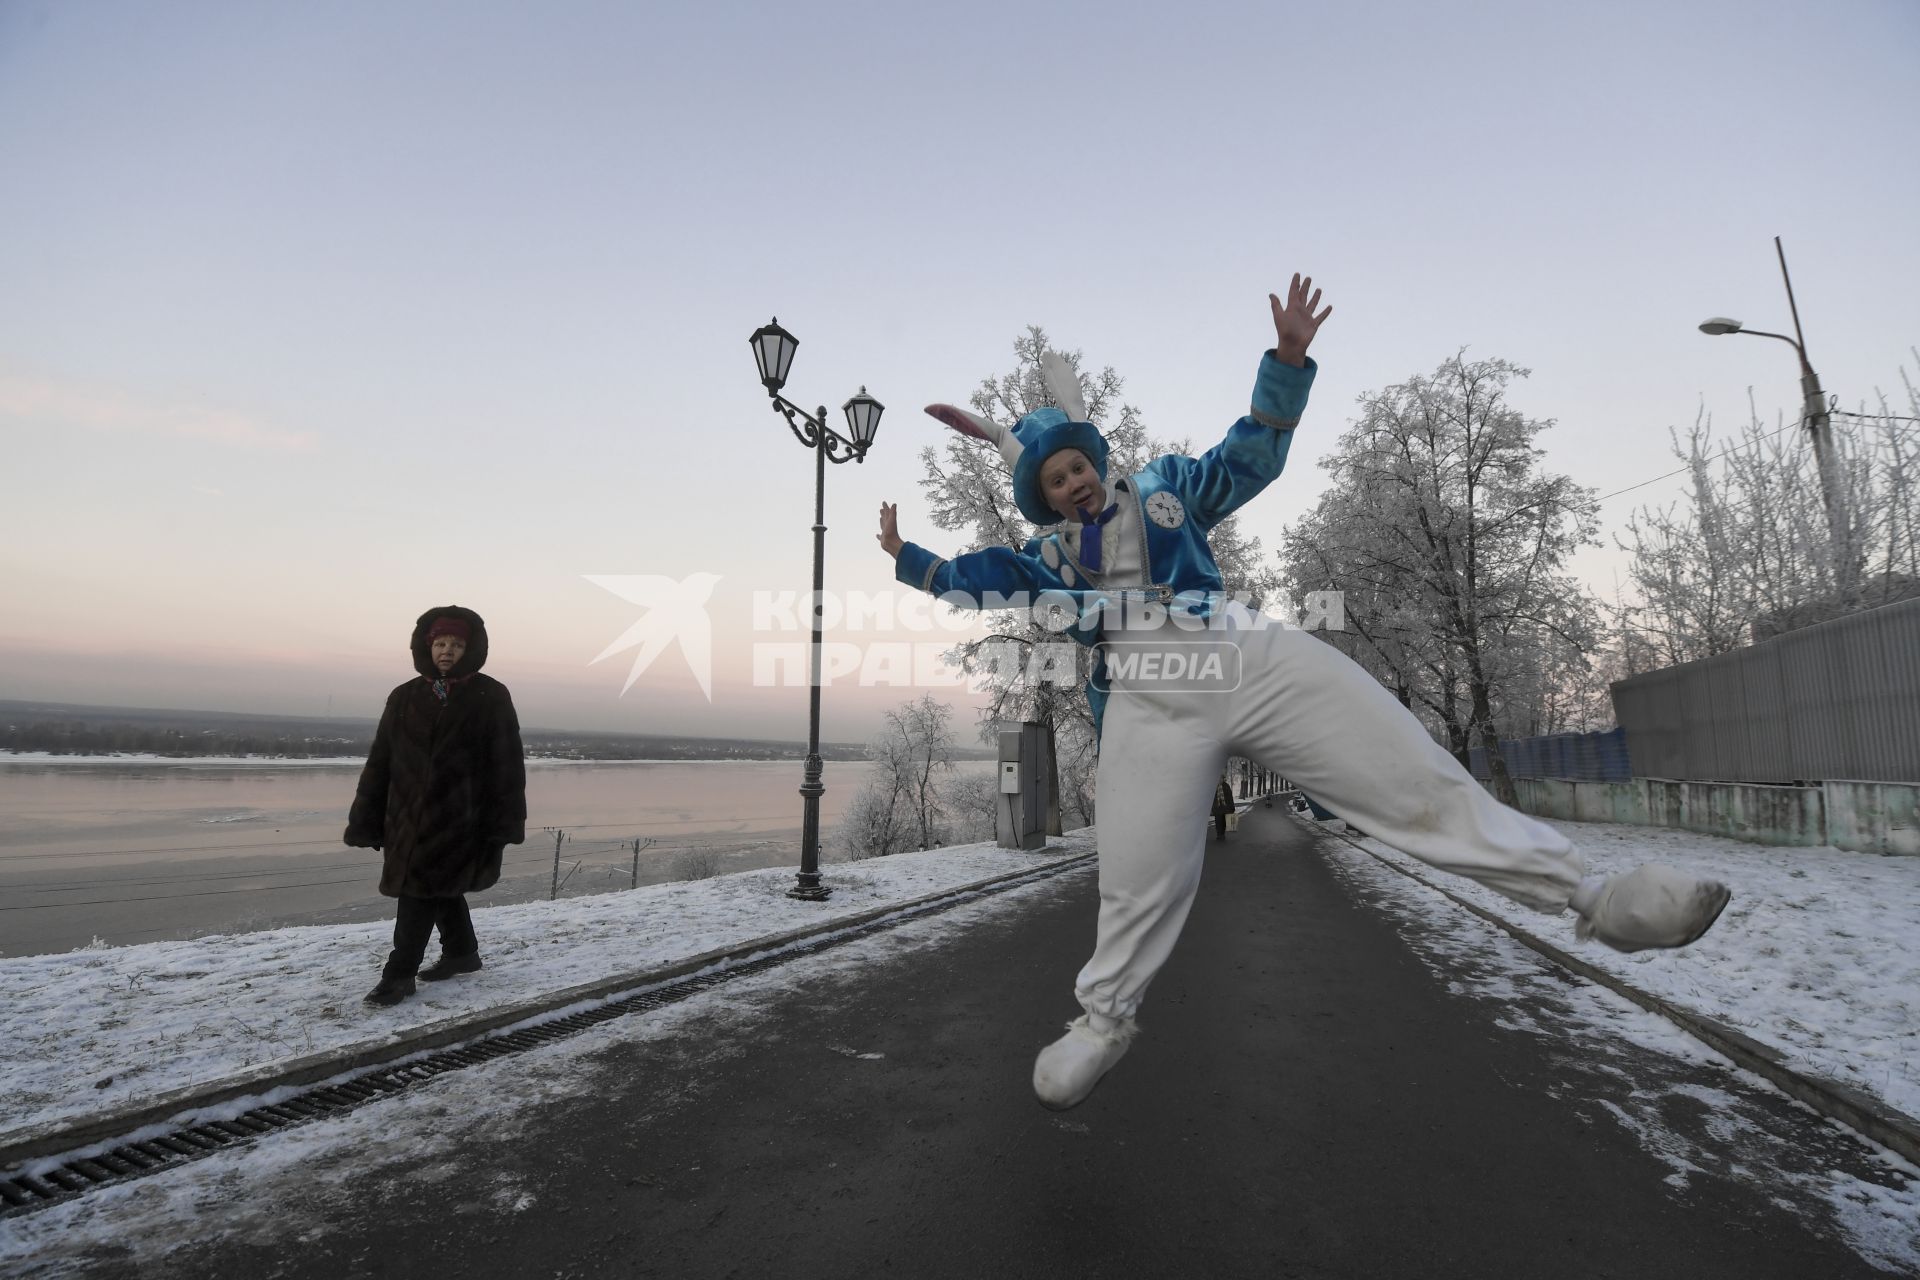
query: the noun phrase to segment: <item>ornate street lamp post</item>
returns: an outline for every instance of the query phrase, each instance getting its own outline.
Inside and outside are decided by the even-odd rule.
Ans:
[[[1794,336],[1746,328],[1741,321],[1717,316],[1700,323],[1699,330],[1711,336],[1739,333],[1778,339],[1794,346],[1799,359],[1803,397],[1803,418],[1815,456],[1829,530],[1834,581],[1845,599],[1851,600],[1856,569],[1851,543],[1849,515],[1837,472],[1838,465],[1833,453],[1830,411],[1818,377],[1809,362],[1780,237],[1774,238],[1795,328]]]
[[[814,901],[825,900],[831,891],[821,883],[819,868],[819,799],[824,793],[822,760],[819,751],[824,533],[824,479],[826,462],[862,461],[875,436],[884,406],[867,394],[865,386],[843,406],[849,434],[843,437],[826,424],[826,407],[820,406],[812,416],[779,394],[786,381],[798,341],[778,324],[777,319],[754,332],[750,339],[761,379],[771,399],[773,408],[784,417],[797,439],[815,453],[816,479],[812,582],[808,752],[800,792],[803,799],[803,840],[800,871],[789,896]]]

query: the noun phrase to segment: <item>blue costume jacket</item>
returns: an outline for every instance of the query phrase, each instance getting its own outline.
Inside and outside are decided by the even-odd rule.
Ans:
[[[1178,455],[1159,457],[1133,476],[1113,484],[1116,499],[1138,503],[1145,584],[1124,589],[1100,588],[1074,554],[1078,539],[1059,528],[1029,541],[1021,552],[998,546],[944,560],[916,543],[904,543],[896,563],[896,580],[963,607],[1002,607],[1011,599],[1028,608],[1041,599],[1069,614],[1062,626],[1084,645],[1097,645],[1106,609],[1143,601],[1197,618],[1207,618],[1220,603],[1224,586],[1207,540],[1208,531],[1266,487],[1283,470],[1294,429],[1303,412],[1317,366],[1309,357],[1303,368],[1282,363],[1269,351],[1262,357],[1249,413],[1234,423],[1221,442],[1197,458]],[[1105,706],[1104,661],[1087,686],[1097,729]]]

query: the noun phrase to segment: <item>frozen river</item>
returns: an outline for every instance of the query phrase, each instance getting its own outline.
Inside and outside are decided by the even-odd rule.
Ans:
[[[62,951],[99,941],[114,945],[290,924],[376,919],[391,914],[391,902],[376,894],[379,854],[340,843],[360,763],[43,763],[0,761],[0,956]],[[565,895],[627,887],[635,881],[634,840],[640,840],[639,883],[679,878],[694,860],[728,871],[798,862],[801,811],[799,762],[528,762],[528,841],[508,849],[501,885],[475,898],[476,906],[546,896],[553,880],[555,831],[564,831],[559,860]],[[828,762],[821,808],[824,842],[869,768],[864,762]],[[987,762],[961,762],[959,770],[986,770]]]

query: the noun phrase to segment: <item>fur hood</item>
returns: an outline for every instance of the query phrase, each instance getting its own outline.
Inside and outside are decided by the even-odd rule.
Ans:
[[[470,633],[466,649],[460,660],[447,674],[448,679],[460,679],[478,672],[488,658],[488,638],[484,622],[478,614],[461,606],[450,605],[431,608],[418,618],[410,640],[414,669],[428,680],[439,680],[440,673],[433,663],[428,633],[434,621],[442,617],[454,617],[468,624]]]

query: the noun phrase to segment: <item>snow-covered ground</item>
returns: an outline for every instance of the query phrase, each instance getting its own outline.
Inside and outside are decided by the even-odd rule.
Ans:
[[[208,1084],[322,1051],[400,1038],[414,1028],[628,974],[656,970],[719,949],[843,918],[1093,850],[1090,830],[1058,839],[1044,855],[976,845],[828,867],[832,898],[823,904],[792,900],[793,870],[780,868],[555,901],[485,908],[474,913],[488,968],[458,981],[420,985],[418,996],[384,1011],[363,1004],[391,944],[391,922],[293,928],[0,960],[0,1043],[8,1048],[0,1063],[0,1146],[62,1119],[120,1110],[189,1086]]]
[[[740,978],[638,1017],[616,1019],[540,1049],[491,1061],[484,1070],[450,1072],[374,1105],[330,1116],[153,1176],[111,1186],[28,1215],[0,1220],[0,1276],[21,1280],[196,1274],[177,1257],[181,1247],[261,1246],[284,1258],[337,1243],[341,1222],[367,1222],[379,1187],[403,1180],[447,1188],[449,1228],[529,1226],[568,1210],[546,1186],[494,1167],[463,1173],[463,1143],[540,1145],[549,1108],[589,1097],[634,1106],[633,1084],[599,1062],[611,1045],[643,1041],[674,1043],[679,1067],[669,1087],[642,1104],[666,1114],[708,1090],[709,1067],[779,1041],[791,1016],[794,983],[820,993],[853,988],[874,968],[978,926],[1037,898],[1080,890],[1068,876],[986,896],[770,970]],[[951,878],[923,864],[956,852],[896,855],[876,877],[834,865],[829,880],[866,900],[833,908],[842,912],[918,897],[940,885],[1033,866],[1092,846],[1071,835],[1045,857],[994,851],[1001,863],[964,857]],[[756,891],[724,898],[743,911],[759,912],[793,884],[788,870]],[[864,1042],[817,1046],[863,1063],[883,1058]],[[791,903],[800,921],[817,919],[818,904]],[[592,1275],[556,1259],[551,1276]],[[777,931],[797,922],[761,919],[762,928]],[[233,1103],[208,1118],[235,1114],[251,1103]],[[379,1258],[337,1274],[366,1274]]]
[[[486,908],[477,917],[490,968],[383,1011],[361,1004],[388,943],[388,924],[313,927],[0,960],[0,980],[13,999],[0,1009],[1,1138],[66,1117],[133,1105],[169,1090],[223,1079],[318,1050],[400,1036],[415,1027],[883,907],[1093,849],[1093,832],[1083,831],[1040,856],[976,846],[827,868],[836,895],[824,906],[787,899],[788,868],[556,902]],[[1573,939],[1568,920],[1537,915],[1367,841],[1374,850],[1644,988],[1739,1027],[1786,1052],[1800,1067],[1872,1091],[1911,1115],[1920,1110],[1920,959],[1920,861],[1825,850],[1774,849],[1664,830],[1560,824],[1601,871],[1655,858],[1722,877],[1736,897],[1713,934],[1688,952],[1624,956]],[[1762,1083],[1706,1087],[1686,1068],[1716,1057],[1670,1024],[1591,984],[1559,981],[1548,964],[1442,896],[1346,846],[1335,846],[1334,869],[1400,919],[1403,935],[1466,995],[1495,1002],[1508,1029],[1563,1041],[1629,1042],[1648,1052],[1626,1101],[1597,1104],[1673,1167],[1672,1183],[1769,1167],[1876,1264],[1900,1274],[1920,1269],[1920,1192],[1904,1162],[1882,1153],[1888,1173],[1856,1177],[1860,1156],[1770,1134],[1747,1094]],[[256,1146],[10,1222],[0,1234],[0,1270],[64,1275],[67,1249],[98,1259],[128,1248],[162,1257],[170,1240],[299,1232],[314,1198],[349,1203],[369,1167],[412,1159],[481,1112],[490,1127],[533,1124],[542,1099],[579,1087],[594,1048],[612,1035],[666,1035],[688,1018],[772,1016],[786,975],[752,977],[650,1016],[638,1031],[624,1021],[573,1038],[527,1062],[505,1059],[479,1078],[457,1072],[388,1105],[318,1122]],[[1037,889],[966,906],[805,962],[810,974],[885,962],[891,948],[926,941]],[[1713,1109],[1712,1141],[1672,1127],[1663,1111],[1676,1092]],[[1610,1049],[1556,1054],[1564,1071],[1618,1072],[1625,1060]],[[521,1212],[536,1201],[536,1189],[504,1188],[499,1212]],[[1598,1083],[1570,1081],[1571,1098],[1607,1096]],[[502,1112],[502,1073],[526,1105]]]
[[[1713,931],[1691,948],[1623,954],[1574,938],[1572,915],[1543,916],[1470,882],[1442,875],[1370,838],[1363,843],[1384,858],[1420,872],[1451,892],[1619,977],[1633,987],[1733,1026],[1782,1051],[1797,1070],[1865,1090],[1911,1117],[1920,1118],[1920,858],[1879,856],[1835,849],[1770,847],[1672,829],[1554,822],[1578,847],[1594,872],[1626,871],[1646,861],[1662,861],[1731,886],[1733,899]]]
[[[389,944],[388,923],[293,928],[0,960],[0,1041],[9,1047],[0,1066],[0,1141],[64,1117],[100,1112],[332,1048],[402,1035],[413,1027],[619,975],[663,967],[697,955],[1033,865],[1035,856],[978,845],[830,868],[835,895],[824,907],[790,900],[791,870],[774,869],[573,899],[487,908],[476,915],[490,965],[477,979],[422,985],[418,997],[381,1012],[361,1004]],[[1712,934],[1685,951],[1625,955],[1573,938],[1570,916],[1545,917],[1453,876],[1435,882],[1646,990],[1729,1024],[1781,1050],[1802,1070],[1863,1089],[1913,1117],[1920,1114],[1920,860],[1825,849],[1773,848],[1665,829],[1557,822],[1599,871],[1624,870],[1653,858],[1724,880],[1735,889],[1732,903]],[[1094,847],[1090,829],[1056,843],[1075,854]],[[1369,839],[1378,855],[1435,877],[1418,863]],[[1436,895],[1436,910],[1459,912]]]

